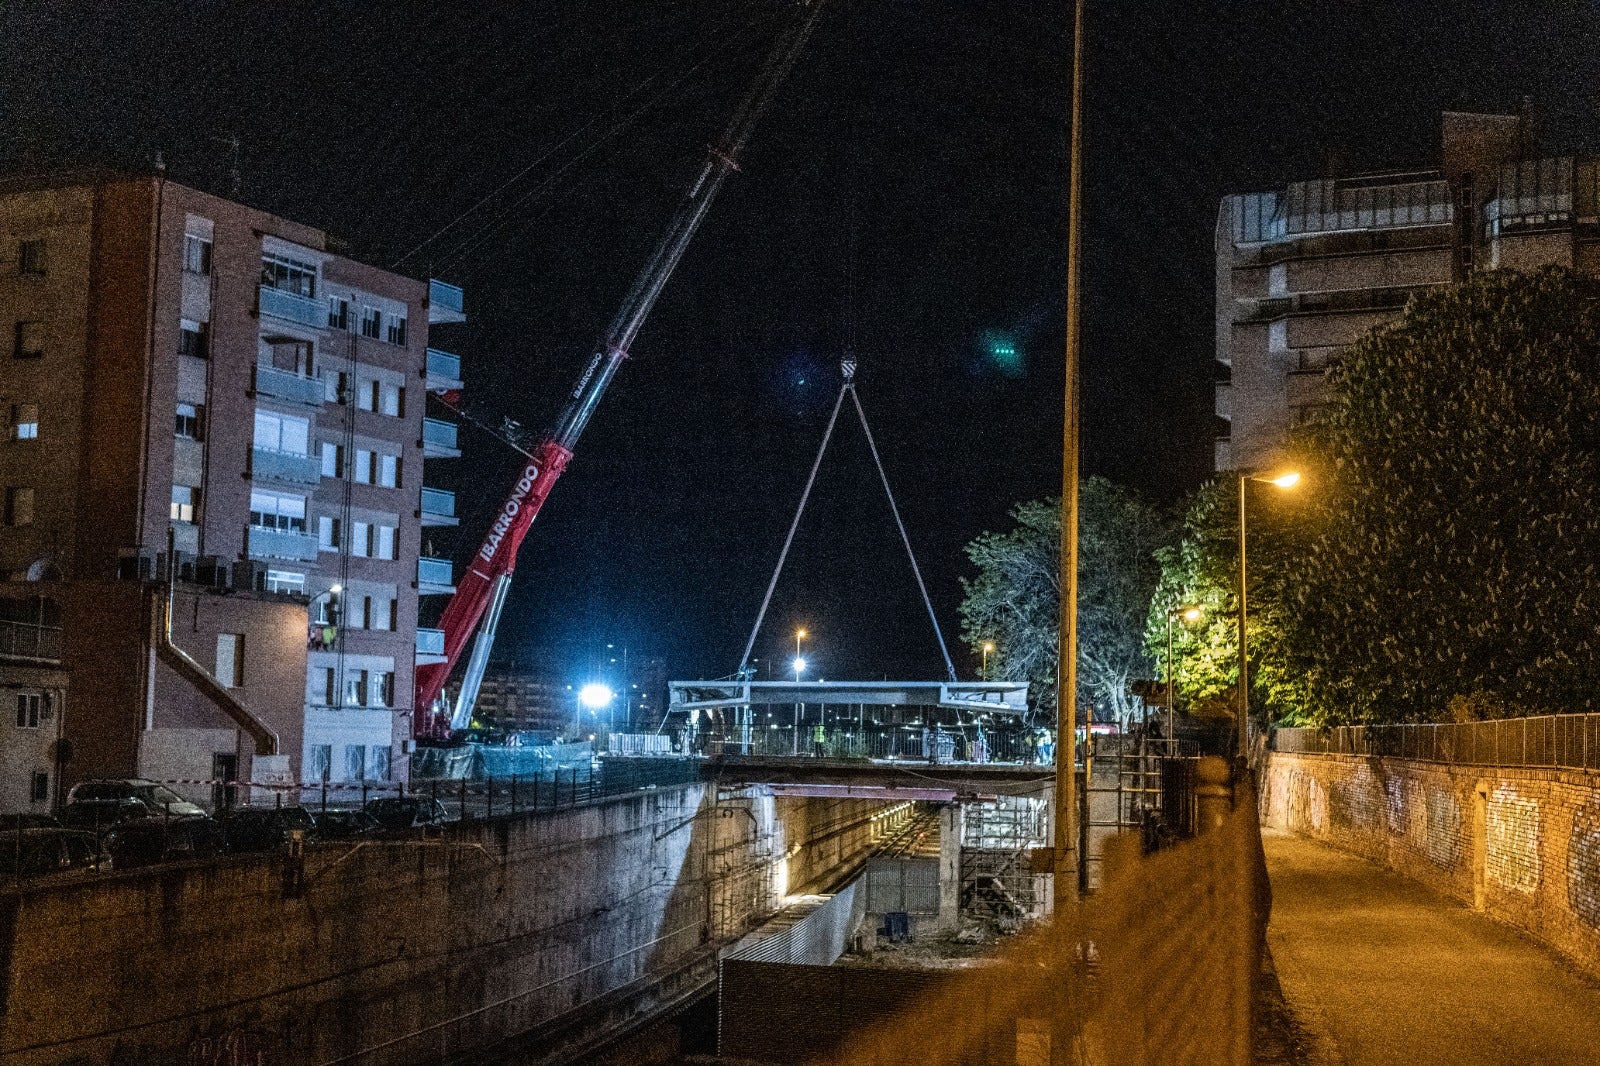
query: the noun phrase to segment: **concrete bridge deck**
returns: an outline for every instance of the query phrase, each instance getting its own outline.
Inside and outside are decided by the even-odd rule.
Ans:
[[[704,777],[721,785],[754,784],[773,786],[775,792],[798,795],[917,800],[946,800],[965,795],[1005,794],[1010,795],[1035,794],[1054,784],[1054,766],[1014,763],[930,763],[923,761],[881,761],[723,754],[706,758],[703,769]]]

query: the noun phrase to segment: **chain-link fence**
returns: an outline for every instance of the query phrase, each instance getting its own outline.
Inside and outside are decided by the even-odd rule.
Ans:
[[[1285,753],[1340,754],[1401,758],[1469,765],[1589,769],[1600,768],[1600,714],[1571,714],[1456,723],[1424,723],[1335,727],[1324,730],[1312,728],[1282,728],[1273,734],[1271,749]]]

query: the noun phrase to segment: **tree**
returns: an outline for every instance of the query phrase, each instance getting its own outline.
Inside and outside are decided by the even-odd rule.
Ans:
[[[1600,603],[1595,571],[1600,555],[1600,282],[1551,267],[1530,275],[1493,271],[1454,289],[1414,297],[1399,320],[1355,342],[1332,377],[1327,412],[1298,442],[1310,464],[1309,519],[1293,533],[1295,565],[1278,570],[1265,595],[1278,608],[1274,668],[1303,681],[1306,716],[1319,723],[1439,719],[1451,704],[1560,711],[1596,709]]]
[[[1080,483],[1079,505],[1079,701],[1092,704],[1103,719],[1114,719],[1131,711],[1129,684],[1150,669],[1142,644],[1143,620],[1160,572],[1153,553],[1170,537],[1170,524],[1134,492],[1093,476]],[[1018,505],[1012,512],[1014,528],[982,534],[967,546],[967,555],[979,572],[975,578],[963,580],[962,637],[977,654],[988,641],[997,648],[989,657],[991,676],[1029,680],[1037,713],[1054,715],[1060,599],[1060,501],[1043,499]]]

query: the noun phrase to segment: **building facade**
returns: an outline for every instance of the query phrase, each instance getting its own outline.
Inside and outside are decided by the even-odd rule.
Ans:
[[[17,737],[7,737],[0,810],[29,809],[57,801],[71,781],[104,776],[199,782],[390,779],[404,774],[414,665],[437,641],[416,627],[418,596],[450,588],[449,565],[421,558],[424,526],[454,521],[452,496],[422,487],[423,457],[454,454],[454,427],[423,418],[426,390],[460,387],[458,361],[426,347],[430,321],[461,321],[460,290],[383,271],[336,254],[323,232],[153,176],[117,176],[0,185],[0,321],[12,342],[0,360],[0,408],[10,416],[0,460],[5,506],[0,545],[0,687],[15,699]],[[182,789],[204,801],[227,799],[225,786],[193,785]]]
[[[1552,263],[1600,273],[1600,162],[1570,157],[1542,157],[1530,148],[1526,120],[1520,116],[1444,114],[1441,156],[1435,169],[1299,181],[1269,192],[1230,195],[1222,200],[1216,233],[1216,354],[1228,377],[1216,385],[1215,411],[1228,430],[1215,444],[1217,470],[1265,468],[1278,461],[1292,427],[1314,416],[1325,400],[1326,375],[1345,347],[1366,331],[1397,316],[1413,293],[1458,282],[1476,270],[1503,267],[1527,269]]]

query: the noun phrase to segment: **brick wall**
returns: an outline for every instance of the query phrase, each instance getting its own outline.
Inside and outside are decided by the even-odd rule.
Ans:
[[[1522,930],[1563,953],[1592,974],[1600,975],[1600,773],[1570,770],[1473,767],[1375,757],[1273,753],[1268,766],[1262,797],[1264,822],[1369,857]]]

